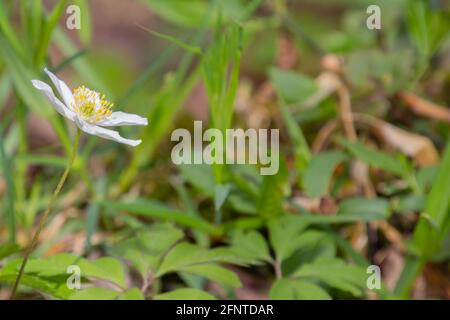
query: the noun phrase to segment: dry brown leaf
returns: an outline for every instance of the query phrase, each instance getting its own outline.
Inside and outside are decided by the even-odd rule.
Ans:
[[[419,166],[427,166],[439,163],[439,155],[435,147],[429,138],[418,134],[409,132],[400,128],[394,126],[382,120],[370,116],[359,114],[355,114],[355,121],[369,125],[372,130],[383,142],[396,149],[413,158]]]
[[[384,282],[387,288],[392,290],[395,286],[397,282],[404,267],[405,262],[403,256],[399,250],[393,246],[386,247],[387,248],[377,251],[374,257],[374,262],[380,266],[382,273]]]
[[[315,81],[318,87],[318,90],[304,102],[303,106],[306,108],[312,108],[316,107],[319,103],[338,90],[340,85],[341,81],[337,75],[331,72],[323,72],[317,77]]]
[[[414,94],[409,92],[402,91],[397,94],[405,103],[408,107],[412,109],[416,114],[440,121],[450,122],[450,110],[431,102],[421,98]]]

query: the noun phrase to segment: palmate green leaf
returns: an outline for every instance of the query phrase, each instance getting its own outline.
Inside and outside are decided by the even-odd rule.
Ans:
[[[147,230],[138,230],[135,237],[121,241],[113,246],[113,252],[132,263],[135,268],[140,272],[142,278],[146,278],[150,272],[155,272],[163,255],[178,241],[183,238],[184,235],[181,231],[170,224],[154,224]]]
[[[293,278],[300,279],[308,279],[318,281],[330,287],[338,289],[343,291],[348,292],[357,297],[361,296],[366,285],[367,274],[365,269],[361,267],[345,264],[342,260],[336,259],[318,259],[312,263],[303,265],[292,275]]]
[[[222,262],[225,263],[233,263],[238,264],[239,262],[243,263],[244,261],[237,256],[233,251],[228,248],[204,249],[190,243],[182,242],[173,247],[165,256],[158,269],[155,276],[158,277],[171,272],[184,271],[185,268],[197,265],[209,264]]]
[[[52,296],[59,299],[66,299],[71,295],[68,289],[65,290],[67,287],[65,283],[63,285],[54,282],[48,281],[39,277],[30,275],[24,274],[21,279],[21,285],[29,287],[35,290]],[[0,283],[5,283],[13,285],[17,277],[17,273],[13,274],[4,274],[0,273]]]
[[[286,276],[297,270],[301,264],[310,263],[318,259],[323,259],[325,258],[330,259],[336,257],[336,245],[333,238],[325,232],[314,230],[307,230],[297,237],[296,242],[296,251],[288,258],[283,262],[282,267],[283,275]]]
[[[267,243],[263,236],[259,232],[255,231],[250,231],[246,232],[239,230],[235,231],[231,238],[232,250],[239,256],[245,259],[247,259],[252,263],[257,264],[265,261],[267,262],[272,260]]]
[[[140,273],[142,279],[145,279],[151,271],[151,270],[155,270],[160,260],[160,256],[146,253],[146,249],[140,241],[136,238],[132,238],[121,242],[117,244],[112,248],[112,252],[116,255],[126,260],[131,263],[134,268]]]
[[[107,257],[100,258],[96,260],[87,260],[71,254],[63,253],[44,259],[35,259],[29,261],[25,270],[26,274],[36,274],[41,277],[48,277],[60,275],[67,275],[67,268],[72,265],[77,265],[80,269],[82,277],[89,278],[96,278],[112,282],[121,287],[125,287],[125,276],[122,264],[117,260],[113,258]]]
[[[137,239],[133,238],[122,242],[116,245],[112,250],[113,253],[130,262],[135,269],[140,273],[142,279],[146,278],[150,272],[152,270],[156,269],[160,259],[160,257],[145,253],[145,249],[142,245]]]
[[[275,252],[277,260],[281,262],[282,261],[292,255],[297,248],[299,244],[297,240],[301,233],[308,225],[302,217],[296,216],[290,216],[286,215],[276,219],[272,219],[268,224],[270,242]]]
[[[141,242],[148,253],[155,255],[159,255],[164,253],[172,247],[173,245],[184,237],[184,235],[182,231],[171,224],[167,223],[161,223],[159,224],[154,224],[149,227],[148,230],[143,230],[137,233],[137,239]]]
[[[126,284],[124,269],[121,263],[117,260],[113,258],[109,257],[103,257],[92,261],[84,260],[79,264],[82,274],[87,277],[92,277],[113,282],[124,288]]]
[[[312,282],[304,280],[280,279],[275,282],[272,286],[269,295],[270,299],[275,300],[331,300],[331,297],[323,288]]]
[[[227,269],[216,264],[202,264],[196,265],[191,266],[183,267],[183,272],[185,272],[203,277],[215,282],[234,288],[237,288],[242,286],[241,282],[238,276],[233,272]]]
[[[331,177],[337,165],[347,159],[347,157],[344,153],[337,151],[332,151],[328,152],[324,152],[317,154],[312,157],[311,161],[308,166],[305,170],[303,176],[303,184],[306,192],[309,197],[316,198],[322,196],[327,195]]]
[[[165,221],[175,222],[184,226],[201,230],[211,233],[218,232],[218,229],[213,225],[200,217],[189,215],[177,209],[171,208],[161,203],[145,199],[137,199],[129,202],[109,201],[101,201],[97,203],[106,208],[128,212],[140,216],[156,218]]]
[[[48,294],[56,298],[62,299],[66,299],[71,295],[71,291],[66,285],[65,281],[61,282],[56,282],[50,279],[45,279],[35,275],[23,274],[21,281],[21,285],[29,287],[40,292]],[[14,284],[17,277],[18,272],[22,259],[16,259],[11,261],[0,270],[0,283]]]
[[[212,295],[207,292],[201,290],[190,288],[181,288],[183,289],[179,289],[169,292],[156,295],[154,297],[155,300],[215,300],[216,298]]]

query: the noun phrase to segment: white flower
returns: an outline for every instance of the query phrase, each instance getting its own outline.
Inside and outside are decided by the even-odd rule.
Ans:
[[[83,86],[76,89],[72,93],[66,83],[58,78],[46,68],[44,70],[50,78],[62,99],[64,103],[57,98],[48,84],[38,80],[31,80],[34,87],[43,92],[58,112],[69,120],[74,121],[81,130],[87,133],[132,146],[136,146],[140,144],[142,140],[132,140],[121,137],[117,131],[104,128],[102,127],[130,125],[148,125],[147,119],[137,115],[121,112],[112,112],[113,105],[105,99],[104,95],[101,95],[97,92]]]

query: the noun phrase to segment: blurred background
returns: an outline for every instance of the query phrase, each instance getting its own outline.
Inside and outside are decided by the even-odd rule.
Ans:
[[[99,299],[104,298],[158,298],[317,299],[450,298],[450,224],[448,171],[450,167],[448,144],[450,116],[450,22],[449,1],[441,0],[290,0],[140,0],[118,1],[96,0],[54,1],[0,0],[0,298],[6,299],[21,256],[63,170],[76,127],[59,116],[29,81],[35,78],[50,83],[43,70],[46,66],[73,88],[83,85],[102,93],[115,104],[115,109],[148,117],[149,127],[120,127],[123,136],[143,139],[143,144],[135,149],[83,134],[79,155],[37,248],[21,292],[23,298]],[[259,176],[257,166],[174,165],[171,160],[171,132],[177,128],[192,129],[194,120],[206,121],[204,127],[228,128],[280,128],[280,172],[274,176]],[[83,289],[76,295],[64,288],[65,265],[75,256],[86,258],[86,270],[95,270],[83,277]],[[382,288],[377,291],[367,287],[367,265],[381,266]],[[68,30],[69,5],[79,8],[80,29]],[[53,262],[60,261],[60,269],[51,272],[45,269]],[[90,267],[103,256],[113,260]],[[381,28],[368,28],[379,20]],[[175,256],[168,263],[167,251]]]

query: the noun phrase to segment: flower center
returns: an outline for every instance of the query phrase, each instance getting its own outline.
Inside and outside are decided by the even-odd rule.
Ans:
[[[84,86],[81,86],[73,91],[74,102],[72,105],[74,111],[86,121],[91,123],[95,123],[100,121],[108,117],[112,114],[112,110],[113,104],[106,100],[104,95],[101,95],[97,92],[89,89]]]

